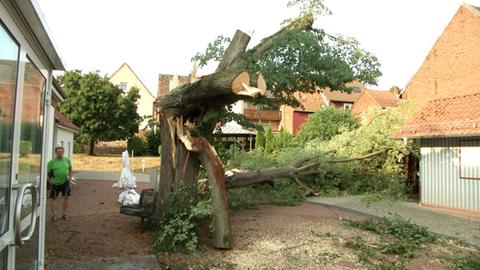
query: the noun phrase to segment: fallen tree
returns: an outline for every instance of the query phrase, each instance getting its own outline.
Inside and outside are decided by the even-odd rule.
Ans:
[[[229,249],[233,246],[228,210],[226,188],[255,184],[260,179],[274,179],[294,174],[297,179],[314,171],[314,164],[307,164],[308,160],[286,168],[273,168],[265,171],[234,173],[225,179],[224,167],[215,149],[208,140],[218,122],[232,116],[232,112],[227,107],[240,100],[269,103],[265,98],[267,91],[278,101],[288,104],[298,104],[292,95],[296,91],[312,92],[319,87],[329,87],[333,89],[347,90],[346,84],[357,79],[365,81],[373,78],[369,71],[379,75],[376,59],[362,50],[365,62],[352,58],[355,51],[359,50],[358,43],[350,43],[351,47],[344,47],[349,42],[339,41],[335,48],[329,44],[322,32],[313,28],[314,17],[312,13],[308,12],[301,17],[291,22],[276,33],[264,39],[256,46],[247,51],[250,36],[238,29],[224,53],[215,73],[203,77],[194,82],[173,89],[170,94],[159,99],[156,104],[159,111],[162,140],[162,154],[157,203],[157,217],[168,204],[169,197],[183,183],[195,183],[200,165],[206,170],[212,205],[214,209],[213,217],[214,231],[214,247],[222,249]],[[309,61],[318,61],[307,66]]]
[[[294,162],[286,166],[280,167],[276,167],[263,170],[231,170],[226,172],[225,177],[225,185],[227,189],[244,187],[267,182],[271,182],[280,179],[289,178],[304,186],[306,186],[299,181],[302,177],[318,174],[317,166],[322,162],[331,163],[343,163],[364,160],[384,153],[386,151],[379,151],[359,157],[344,159],[335,159],[323,161],[316,161],[317,157],[309,157]]]

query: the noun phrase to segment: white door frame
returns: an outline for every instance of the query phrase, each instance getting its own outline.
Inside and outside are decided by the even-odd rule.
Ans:
[[[25,65],[27,55],[30,60],[39,70],[46,80],[46,87],[44,97],[43,120],[42,156],[40,178],[40,196],[40,209],[36,212],[39,214],[38,231],[39,252],[38,256],[39,264],[36,269],[44,269],[45,239],[46,211],[46,167],[47,159],[51,156],[53,121],[52,117],[53,115],[50,103],[53,76],[52,75],[52,69],[47,66],[35,52],[23,33],[2,3],[0,1],[0,18],[14,38],[20,45],[20,54],[17,81],[16,92],[13,141],[12,154],[12,171],[11,175],[9,231],[0,237],[0,251],[8,247],[8,269],[15,269],[15,250],[14,211],[16,199],[16,194],[19,184],[17,177],[18,171],[21,123],[21,118]],[[29,216],[20,221],[23,223],[28,222]]]

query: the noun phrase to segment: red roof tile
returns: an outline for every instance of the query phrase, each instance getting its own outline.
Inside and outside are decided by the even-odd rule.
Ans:
[[[300,107],[295,108],[294,110],[297,111],[314,112],[320,109],[324,106],[324,102],[322,97],[320,93],[300,93],[296,92],[295,96],[300,103]]]
[[[435,100],[430,102],[410,120],[398,131],[393,135],[398,138],[407,137],[443,137],[447,136],[452,137],[480,135],[480,93]]]
[[[399,101],[399,100],[395,94],[389,91],[373,90],[368,89],[364,91],[373,98],[382,108],[393,107],[397,106]]]
[[[73,123],[65,116],[59,112],[60,111],[55,110],[55,122],[64,127],[77,131],[79,131],[79,128]]]
[[[335,102],[346,102],[353,103],[359,98],[360,94],[361,93],[353,92],[349,93],[341,91],[323,90],[322,92],[327,96],[330,101]]]

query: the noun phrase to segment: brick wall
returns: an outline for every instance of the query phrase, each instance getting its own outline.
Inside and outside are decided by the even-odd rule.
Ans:
[[[375,106],[379,107],[378,103],[369,95],[365,92],[362,92],[362,93],[359,98],[354,104],[351,111],[353,115],[357,115],[357,116],[368,110],[370,106]]]
[[[467,5],[462,5],[457,12],[433,47],[422,65],[407,86],[402,98],[414,101],[420,108],[429,100],[451,96],[455,96],[480,92],[480,12],[477,8]]]

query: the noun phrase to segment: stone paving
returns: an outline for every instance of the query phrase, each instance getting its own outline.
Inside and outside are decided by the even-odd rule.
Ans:
[[[466,242],[480,247],[480,218],[470,217],[443,211],[422,207],[418,203],[408,202],[377,202],[369,204],[363,200],[361,196],[346,196],[344,197],[311,197],[307,198],[307,202],[319,204],[351,211],[365,215],[381,217],[396,213],[402,217],[410,219],[416,224],[428,227],[433,232],[443,235],[457,238],[466,241]]]

